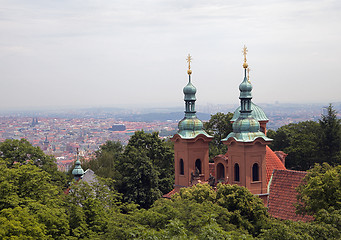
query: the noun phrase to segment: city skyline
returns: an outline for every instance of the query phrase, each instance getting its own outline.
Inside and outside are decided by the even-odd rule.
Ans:
[[[247,58],[251,70],[250,79],[253,85],[253,101],[257,103],[321,103],[340,102],[338,73],[336,65],[340,57],[341,50],[338,44],[341,39],[341,30],[338,25],[341,19],[341,3],[337,1],[245,1],[234,3],[223,1],[124,1],[45,1],[41,0],[29,1],[19,0],[15,1],[1,1],[0,27],[2,34],[0,41],[0,64],[2,92],[0,96],[0,110],[77,106],[86,107],[111,106],[116,107],[160,107],[183,106],[182,88],[188,83],[186,58],[189,52],[193,56],[192,69],[192,80],[197,89],[198,105],[213,104],[238,104],[238,87],[243,77],[243,61],[242,48],[245,43],[249,51]]]

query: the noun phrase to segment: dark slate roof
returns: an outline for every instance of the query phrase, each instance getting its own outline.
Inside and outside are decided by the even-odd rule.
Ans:
[[[297,193],[296,189],[303,180],[303,179],[307,172],[296,171],[290,170],[283,170],[275,169],[273,172],[272,177],[269,183],[269,192],[268,207],[268,211],[273,217],[285,220],[302,221],[306,222],[313,220],[313,217],[308,215],[302,216],[295,213],[296,209],[294,205],[297,201]]]

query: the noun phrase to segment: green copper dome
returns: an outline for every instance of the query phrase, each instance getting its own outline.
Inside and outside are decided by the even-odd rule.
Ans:
[[[206,133],[203,129],[203,124],[201,120],[200,120],[195,116],[186,116],[179,122],[178,127],[178,134],[184,139],[189,139],[194,138],[200,134],[202,134],[208,137],[212,137]]]
[[[185,118],[180,121],[178,125],[179,131],[193,131],[193,132],[202,130],[203,129],[203,125],[202,121],[195,117],[193,118]]]
[[[75,167],[72,172],[73,176],[74,174],[74,179],[77,180],[78,180],[84,175],[84,171],[81,166],[81,163],[78,157],[78,156],[77,154],[77,159],[75,163]]]
[[[269,120],[266,115],[262,108],[255,104],[251,101],[251,108],[252,112],[251,113],[252,117],[258,121],[267,121]],[[233,122],[234,122],[239,118],[240,114],[241,107],[239,106],[235,111],[232,119],[230,120]]]
[[[195,101],[196,100],[196,96],[195,95],[197,90],[196,90],[195,86],[191,83],[190,76],[189,77],[189,81],[187,85],[183,88],[184,98],[185,102],[187,100],[193,101],[193,100]]]
[[[258,118],[252,115],[253,110],[254,110],[256,105],[251,103],[252,95],[252,85],[248,80],[246,76],[247,66],[246,59],[245,57],[244,64],[244,78],[242,82],[239,86],[240,94],[240,107],[236,110],[234,115],[231,121],[234,121],[233,126],[233,131],[224,139],[221,141],[226,141],[231,138],[233,138],[239,142],[252,142],[258,138],[261,138],[266,141],[271,141],[271,139],[266,137],[264,133],[260,131],[260,126]],[[244,45],[244,54],[246,49]],[[260,114],[257,111],[256,114]],[[266,117],[264,113],[265,119]]]
[[[203,125],[202,121],[197,118],[195,109],[196,95],[195,95],[197,90],[196,90],[195,86],[191,83],[191,75],[192,71],[190,69],[190,64],[189,67],[188,71],[189,79],[188,83],[183,89],[185,105],[185,115],[183,119],[179,122],[178,127],[178,131],[177,133],[181,138],[186,139],[193,139],[200,134],[202,134],[210,138],[212,138],[211,136],[206,133],[203,129]],[[189,55],[188,62],[189,60],[189,64],[191,59]]]
[[[240,98],[252,98],[251,92],[252,90],[252,86],[251,84],[247,79],[245,75],[243,82],[239,85],[240,94]]]
[[[234,132],[238,133],[247,132],[255,132],[259,131],[260,127],[260,125],[258,121],[256,120],[251,116],[247,116],[246,118],[238,118],[233,124],[233,128]]]

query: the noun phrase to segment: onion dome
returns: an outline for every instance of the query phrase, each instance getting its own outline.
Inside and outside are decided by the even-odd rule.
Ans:
[[[184,98],[185,102],[187,100],[193,100],[191,101],[195,100],[194,101],[196,100],[196,95],[195,97],[196,91],[197,91],[195,87],[191,82],[191,78],[190,77],[192,76],[189,76],[189,81],[187,85],[183,88]]]
[[[266,115],[262,108],[255,104],[251,101],[251,113],[252,117],[258,121],[267,121],[269,120]],[[239,106],[235,111],[233,117],[232,116],[231,122],[234,122],[239,118],[240,114],[241,107]]]
[[[234,122],[233,127],[233,131],[237,133],[248,132],[255,132],[259,131],[260,126],[259,122],[252,117],[253,116],[249,117],[249,116],[245,118],[238,118],[236,122]]]
[[[180,121],[178,125],[179,131],[199,131],[203,129],[203,125],[202,121],[195,117],[193,118],[185,118]]]
[[[178,125],[178,129],[179,129],[177,134],[179,134],[181,138],[186,139],[190,139],[195,138],[198,134],[203,134],[208,137],[212,138],[211,136],[206,133],[203,129],[203,125],[202,121],[197,118],[195,109],[196,95],[195,95],[197,90],[196,90],[195,86],[191,83],[191,77],[192,71],[190,68],[190,64],[192,59],[190,55],[188,55],[187,61],[189,65],[188,66],[188,70],[187,72],[189,76],[189,81],[187,85],[183,89],[185,105],[185,117],[180,121]]]
[[[72,171],[73,176],[74,174],[74,179],[77,181],[81,179],[82,178],[84,174],[84,170],[82,169],[80,160],[79,159],[78,148],[77,151],[77,159],[75,163],[75,167]]]
[[[247,79],[245,75],[243,82],[239,85],[240,94],[240,98],[252,98],[251,92],[252,90],[252,86],[251,84]]]
[[[239,87],[240,93],[240,97],[239,97],[241,105],[236,111],[233,118],[234,122],[232,128],[233,126],[233,131],[222,141],[226,141],[230,138],[234,138],[237,142],[252,142],[258,138],[262,138],[266,141],[271,141],[271,139],[267,138],[264,133],[260,131],[260,125],[258,119],[252,115],[252,101],[251,103],[252,96],[251,92],[252,90],[252,86],[250,82],[246,76],[246,73],[248,66],[246,62],[246,56],[247,50],[245,45],[243,50],[244,56],[244,63],[243,65],[245,74],[242,82]],[[239,116],[237,112],[237,111],[239,111]]]

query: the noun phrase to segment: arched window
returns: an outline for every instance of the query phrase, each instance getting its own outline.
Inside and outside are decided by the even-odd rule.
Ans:
[[[180,165],[179,163],[180,167],[180,175],[184,175],[184,163],[183,159],[180,159]]]
[[[195,163],[195,168],[198,169],[198,173],[201,174],[202,173],[201,160],[199,159],[197,159]]]
[[[234,181],[239,182],[240,180],[239,171],[239,167],[238,163],[235,163],[234,168]]]
[[[220,162],[217,166],[217,170],[216,168],[217,174],[217,179],[218,181],[222,179],[223,181],[225,177],[225,172],[224,165],[221,163]]]
[[[259,167],[257,163],[254,163],[252,167],[252,180],[255,181],[259,181]]]

